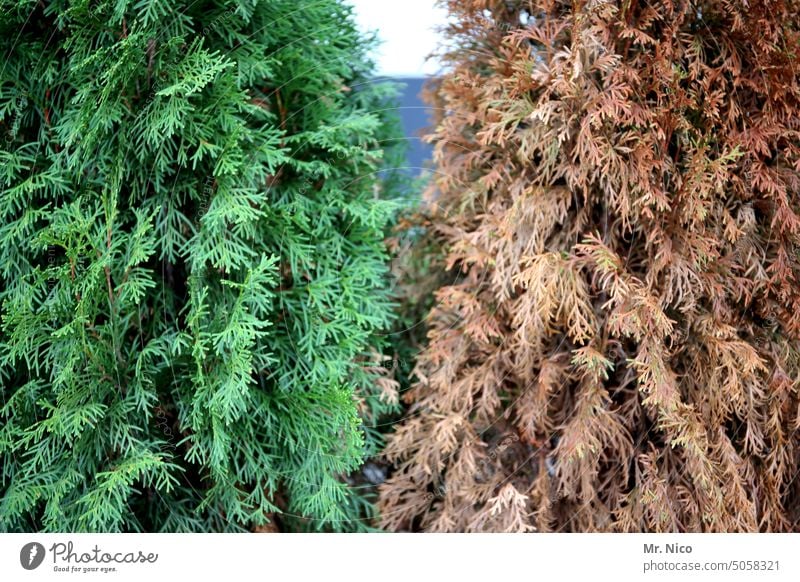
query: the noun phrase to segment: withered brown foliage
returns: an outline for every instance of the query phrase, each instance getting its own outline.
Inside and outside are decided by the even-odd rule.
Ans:
[[[431,194],[431,219],[457,281],[439,289],[429,319],[428,345],[418,359],[408,418],[398,426],[385,453],[397,469],[381,490],[382,525],[393,530],[462,531],[797,531],[800,523],[800,394],[800,259],[800,1],[712,0],[703,2],[450,0],[448,73],[431,92],[441,112],[434,134],[438,178]]]

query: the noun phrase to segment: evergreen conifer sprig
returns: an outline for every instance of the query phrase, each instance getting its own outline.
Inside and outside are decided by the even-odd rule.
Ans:
[[[427,316],[428,340],[417,359],[409,413],[391,437],[385,453],[396,469],[380,490],[383,525],[392,530],[467,531],[798,531],[800,520],[800,46],[800,3],[793,0],[624,0],[444,0],[451,16],[443,55],[448,71],[430,92],[438,115],[433,136],[437,173],[423,228],[438,244],[454,282],[443,281]]]
[[[0,436],[0,529],[8,531],[232,531],[262,526],[281,513],[284,527],[360,528],[370,514],[369,504],[348,488],[341,477],[358,467],[366,450],[376,451],[378,434],[367,426],[395,406],[394,386],[377,367],[384,341],[379,333],[392,323],[384,232],[397,207],[378,172],[392,162],[395,125],[386,110],[393,88],[369,82],[368,42],[355,30],[349,8],[336,0],[164,1],[117,2],[1,0],[0,9],[3,61],[0,87],[0,298],[2,302]]]

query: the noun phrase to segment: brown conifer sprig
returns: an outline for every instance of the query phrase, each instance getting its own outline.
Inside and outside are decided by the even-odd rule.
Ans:
[[[397,468],[380,492],[383,524],[391,530],[462,531],[788,531],[800,529],[800,254],[800,2],[784,0],[584,1],[449,0],[447,74],[430,92],[440,112],[433,137],[438,173],[429,217],[452,269],[460,274],[455,283],[439,288],[429,319],[428,344],[415,366],[416,382],[406,397],[411,409],[391,438],[385,455]]]

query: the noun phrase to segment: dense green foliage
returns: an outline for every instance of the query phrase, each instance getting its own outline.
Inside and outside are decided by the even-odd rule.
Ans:
[[[381,381],[378,361],[392,317],[384,234],[396,208],[379,176],[395,126],[383,111],[392,88],[369,83],[368,42],[356,32],[348,7],[335,0],[142,0],[74,1],[0,0],[0,35],[4,60],[0,80],[0,283],[2,326],[0,333],[0,531],[228,531],[261,527],[280,513],[285,528],[308,524],[331,529],[357,528],[369,507],[342,480],[377,443],[377,432],[368,426],[395,404],[391,386]]]

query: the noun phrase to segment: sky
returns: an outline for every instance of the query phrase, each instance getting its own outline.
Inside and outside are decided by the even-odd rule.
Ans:
[[[376,31],[382,43],[373,55],[378,67],[378,74],[393,77],[416,77],[437,74],[439,65],[433,60],[426,62],[426,57],[436,48],[438,37],[434,27],[445,23],[446,13],[442,8],[434,6],[434,0],[345,0],[354,6],[359,26],[364,30]]]

